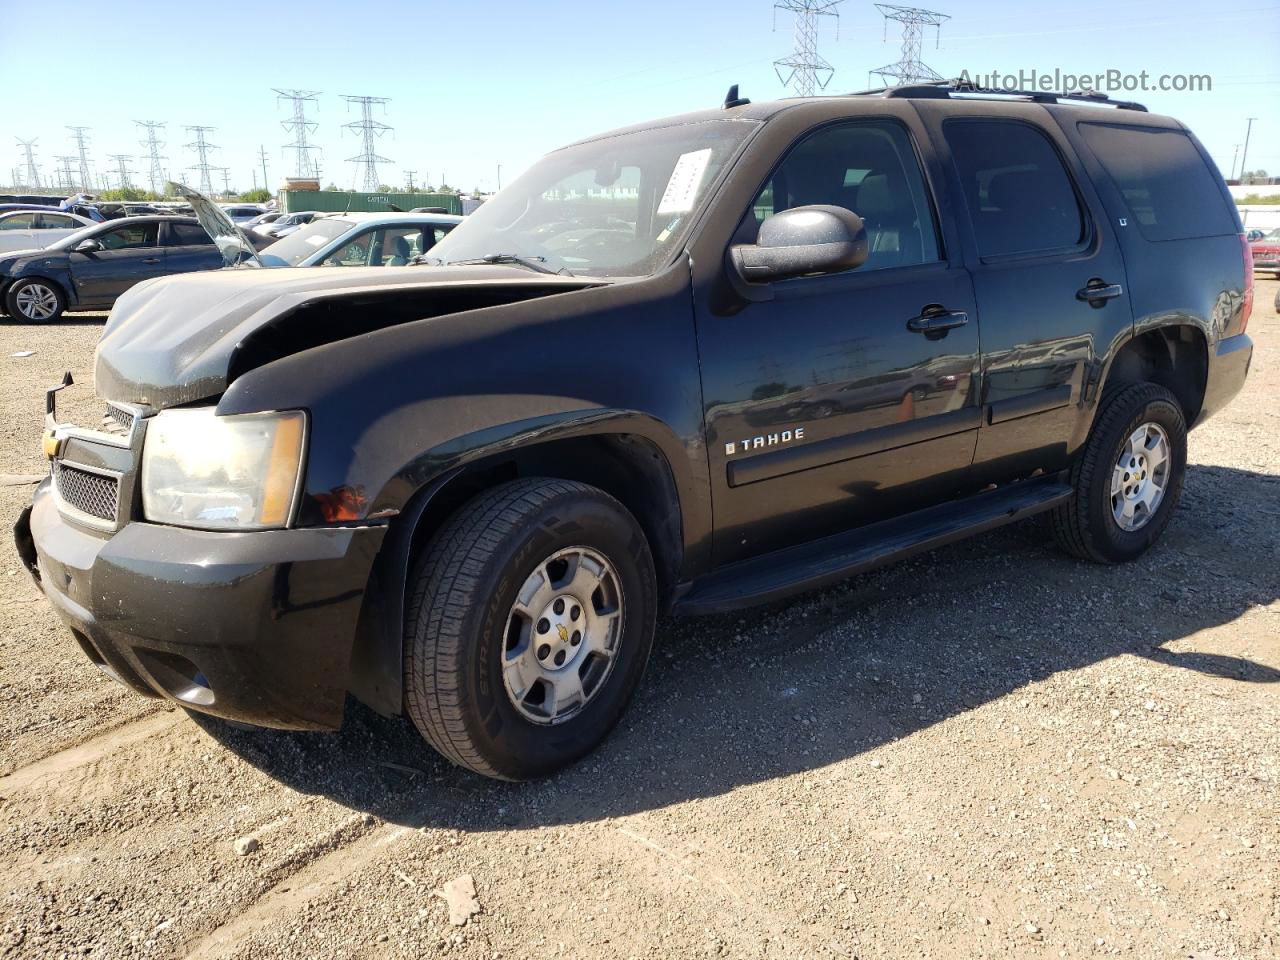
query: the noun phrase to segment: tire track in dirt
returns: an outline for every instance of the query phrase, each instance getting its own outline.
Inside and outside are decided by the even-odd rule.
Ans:
[[[187,944],[181,955],[187,960],[211,960],[229,955],[268,920],[287,913],[295,913],[306,904],[329,892],[345,879],[377,860],[385,850],[414,832],[414,827],[389,825],[363,832],[368,820],[362,815],[351,818],[323,839],[300,850],[280,864],[271,873],[270,884],[260,896],[242,909],[234,918]],[[316,857],[317,852],[335,843],[341,844],[330,852]]]
[[[0,799],[26,791],[74,770],[91,765],[127,747],[173,728],[186,717],[180,711],[172,710],[116,727],[85,742],[65,749],[20,768],[0,778]]]

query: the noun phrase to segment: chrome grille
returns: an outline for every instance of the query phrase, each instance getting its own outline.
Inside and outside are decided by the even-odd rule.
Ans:
[[[117,519],[118,481],[114,478],[83,470],[55,460],[53,464],[53,474],[59,497],[69,506],[90,516],[113,522]]]
[[[107,403],[104,414],[101,420],[102,429],[106,432],[119,435],[127,435],[133,426],[134,420],[134,415],[127,411]]]

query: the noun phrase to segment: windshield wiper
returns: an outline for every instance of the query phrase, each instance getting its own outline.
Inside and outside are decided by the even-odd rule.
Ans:
[[[514,264],[522,266],[540,273],[556,275],[574,276],[567,268],[553,270],[544,265],[546,258],[541,256],[524,257],[516,254],[502,253],[497,253],[475,258],[445,261],[444,265]]]

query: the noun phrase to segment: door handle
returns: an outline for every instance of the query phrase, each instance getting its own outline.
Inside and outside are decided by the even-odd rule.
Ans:
[[[933,304],[925,307],[919,315],[907,320],[907,329],[913,332],[923,333],[928,339],[939,339],[945,336],[950,329],[964,325],[969,321],[966,311],[950,311],[939,305]]]
[[[1121,284],[1109,284],[1099,279],[1093,279],[1086,286],[1077,291],[1076,296],[1078,300],[1088,302],[1093,306],[1101,306],[1104,301],[1121,297],[1124,292]]]
[[[152,257],[150,258],[144,258],[141,262],[145,264],[153,264],[161,262],[159,257]]]

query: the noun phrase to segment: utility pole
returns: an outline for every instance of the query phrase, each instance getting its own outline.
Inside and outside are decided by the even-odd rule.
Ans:
[[[218,169],[221,175],[223,182],[223,196],[229,196],[231,192],[229,177],[229,167],[221,167],[215,169]]]
[[[411,194],[415,192],[414,178],[415,170],[405,170],[406,182],[406,192]]]
[[[343,125],[344,129],[348,129],[361,136],[363,152],[347,160],[357,164],[357,175],[363,170],[363,185],[366,192],[373,192],[377,190],[380,182],[377,171],[378,162],[391,163],[389,159],[376,153],[375,140],[394,128],[373,118],[372,110],[375,105],[385,105],[390,98],[366,96],[342,95],[349,104],[358,104],[361,109],[361,119]]]
[[[64,190],[69,194],[73,193],[75,189],[75,175],[73,165],[77,162],[77,157],[73,155],[60,155],[55,158],[61,165],[57,168],[60,188]]]
[[[200,191],[208,196],[213,193],[213,186],[211,180],[211,173],[213,168],[208,159],[209,151],[217,148],[215,144],[209,143],[204,136],[208,133],[214,131],[216,127],[191,125],[184,128],[188,132],[194,134],[196,139],[185,146],[196,151],[198,162],[186,169],[199,171],[200,179]]]
[[[25,159],[24,163],[25,169],[23,176],[25,180],[25,186],[38,190],[41,186],[40,176],[34,158],[34,147],[39,139],[23,140],[19,138],[15,138],[24,151]],[[15,178],[15,187],[19,184]]]
[[[109,155],[109,159],[115,161],[119,178],[119,185],[120,189],[130,189],[132,186],[130,175],[131,172],[126,163],[133,158],[132,155]]]
[[[922,82],[938,82],[944,78],[922,61],[921,52],[924,28],[928,26],[934,26],[939,37],[941,24],[950,19],[949,15],[918,8],[876,3],[876,7],[885,18],[886,39],[888,21],[899,21],[903,26],[900,61],[870,71],[870,75],[879,75],[886,86],[899,85]]]
[[[66,129],[72,131],[72,140],[77,148],[78,170],[81,190],[88,192],[94,189],[92,177],[90,171],[88,157],[88,135],[89,127],[81,126],[67,126]]]
[[[293,142],[284,145],[284,149],[294,151],[295,159],[295,176],[300,178],[320,176],[318,162],[312,159],[311,152],[321,149],[309,142],[308,135],[317,129],[318,123],[307,119],[305,112],[307,103],[317,103],[318,91],[273,88],[277,95],[277,104],[281,100],[288,100],[292,105],[292,118],[281,122],[282,128],[293,133]]]
[[[158,131],[163,130],[165,124],[160,121],[135,121],[135,124],[143,128],[146,132],[146,139],[138,143],[147,148],[148,170],[148,179],[151,191],[156,197],[165,195],[166,179],[161,161],[168,158],[160,154],[160,149],[165,143],[158,138]]]
[[[264,147],[260,143],[259,157],[261,164],[263,179],[263,189],[270,191],[267,169],[267,155]]]
[[[810,97],[827,86],[834,74],[834,67],[816,51],[820,16],[838,17],[835,8],[844,0],[779,0],[774,5],[775,24],[778,9],[795,14],[794,47],[791,55],[774,61],[775,71],[783,87],[790,87],[797,97]]]
[[[501,190],[502,183],[501,176],[502,164],[498,162],[497,167],[497,190]]]
[[[1236,179],[1236,163],[1239,156],[1240,144],[1235,144],[1234,149],[1230,175],[1229,179]]]
[[[1249,146],[1252,124],[1259,118],[1251,117],[1247,119],[1247,127],[1241,159],[1240,178],[1243,183],[1247,171],[1247,153]]]

